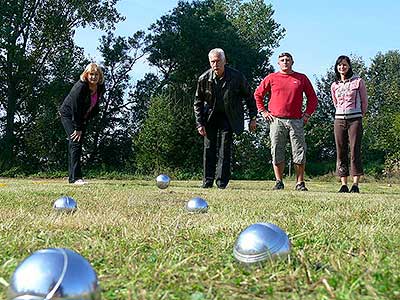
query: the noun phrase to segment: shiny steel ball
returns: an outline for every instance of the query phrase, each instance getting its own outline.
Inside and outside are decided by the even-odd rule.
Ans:
[[[72,212],[76,210],[77,208],[77,202],[72,198],[67,196],[63,196],[55,201],[53,205],[53,208],[58,211],[67,212]]]
[[[208,205],[206,201],[202,198],[198,197],[195,197],[191,199],[186,203],[186,209],[188,212],[197,213],[204,213],[208,211]]]
[[[159,174],[161,175],[157,176],[156,181],[157,187],[161,189],[165,189],[169,186],[170,182],[170,177],[164,174]]]
[[[20,263],[12,275],[8,292],[8,300],[45,300],[49,299],[60,300],[101,300],[101,294],[96,273],[87,260],[77,253],[71,250],[62,248],[49,248],[36,251]]]
[[[267,260],[286,257],[289,254],[291,247],[290,241],[287,235],[282,229],[275,225],[270,223],[256,223],[249,226],[240,233],[235,243],[233,253],[235,258],[239,261],[246,264],[257,263]]]

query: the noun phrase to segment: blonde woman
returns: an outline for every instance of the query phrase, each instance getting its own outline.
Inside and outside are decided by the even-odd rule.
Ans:
[[[61,122],[67,134],[69,142],[68,149],[68,163],[69,183],[80,185],[87,183],[82,179],[81,164],[81,160],[83,136],[86,122],[99,113],[99,104],[101,99],[104,94],[104,76],[101,67],[94,62],[88,65],[80,76],[80,79],[74,85],[60,107]]]

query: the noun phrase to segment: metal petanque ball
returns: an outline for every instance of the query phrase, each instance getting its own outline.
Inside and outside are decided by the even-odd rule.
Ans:
[[[258,263],[268,259],[274,259],[280,257],[282,258],[287,256],[290,252],[291,246],[288,236],[282,229],[275,225],[270,223],[256,223],[249,226],[241,232],[235,243],[233,253],[235,258],[239,261],[246,264]]]
[[[63,196],[55,201],[53,205],[53,208],[58,211],[67,212],[72,212],[76,210],[77,208],[77,202],[72,198],[67,196]]]
[[[157,176],[156,181],[157,187],[161,189],[165,189],[169,186],[170,182],[170,177],[164,174],[159,174],[161,175]]]
[[[191,199],[186,203],[186,210],[193,213],[204,213],[208,211],[208,205],[206,201],[202,198],[198,197],[195,197]]]
[[[49,299],[60,300],[101,300],[101,294],[96,273],[88,261],[80,255],[72,250],[61,248],[49,248],[36,251],[20,263],[12,275],[10,285],[8,291],[8,300],[45,300]]]

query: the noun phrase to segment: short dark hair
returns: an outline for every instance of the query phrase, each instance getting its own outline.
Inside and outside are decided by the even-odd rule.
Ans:
[[[282,52],[284,53],[279,54],[278,59],[285,56],[289,57],[293,62],[293,58],[291,54],[287,52]]]
[[[340,73],[338,72],[337,67],[341,62],[342,60],[346,60],[346,61],[349,65],[349,69],[347,73],[345,75],[345,79],[348,79],[352,77],[354,73],[352,69],[352,67],[351,62],[349,57],[345,55],[342,55],[337,58],[334,68],[334,71],[336,75],[336,79],[339,80],[341,79]]]

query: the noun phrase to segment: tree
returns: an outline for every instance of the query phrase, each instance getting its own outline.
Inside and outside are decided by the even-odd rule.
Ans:
[[[1,128],[0,155],[0,171],[16,164],[16,156],[18,152],[18,143],[24,133],[30,130],[40,114],[40,109],[50,109],[54,111],[55,103],[51,103],[43,96],[49,96],[46,92],[56,85],[52,82],[57,78],[57,73],[62,72],[65,66],[60,66],[60,62],[64,62],[64,55],[72,60],[74,55],[80,53],[73,43],[74,29],[81,26],[90,26],[101,29],[112,28],[113,24],[122,19],[115,9],[116,0],[73,1],[57,0],[8,0],[1,4],[0,57],[0,75],[2,81],[0,87],[0,103],[2,111],[0,123]],[[63,94],[64,90],[52,95],[59,100]],[[67,66],[71,65],[68,61]]]
[[[247,130],[235,139],[233,149],[234,156],[232,168],[232,177],[236,179],[270,180],[274,178],[273,171],[271,165],[272,159],[271,157],[270,144],[267,127],[260,124],[256,133],[252,133]]]
[[[195,119],[187,120],[187,117],[192,115],[187,113],[187,107],[176,105],[174,101],[171,101],[171,95],[174,97],[173,93],[164,93],[152,98],[150,107],[142,128],[134,140],[134,146],[138,171],[142,174],[158,174],[161,172],[169,172],[176,176],[182,176],[189,177],[182,172],[194,175],[199,168],[201,164],[199,157],[201,157],[201,147],[199,144],[199,140],[193,133],[195,130],[193,126],[187,126]]]
[[[249,80],[253,79],[257,69],[269,65],[268,60],[271,54],[271,49],[277,46],[284,33],[279,24],[275,23],[272,19],[273,10],[261,1],[253,1],[246,3],[235,1],[219,1],[207,0],[205,1],[195,1],[191,3],[180,1],[171,14],[163,16],[150,27],[151,32],[149,50],[149,62],[160,70],[163,76],[164,83],[184,84],[188,87],[194,87],[198,76],[209,67],[207,57],[209,50],[216,47],[223,48],[226,52],[228,63],[242,71]]]
[[[365,146],[368,147],[370,154],[368,158],[372,161],[383,163],[390,169],[391,165],[399,164],[400,160],[400,109],[399,105],[400,101],[400,53],[397,49],[386,53],[378,53],[373,59],[370,67],[368,71],[368,78],[367,85],[369,100],[369,105],[365,129]]]
[[[170,168],[179,168],[193,174],[193,166],[200,168],[201,162],[201,138],[195,130],[192,105],[198,76],[209,68],[208,51],[215,47],[224,48],[229,65],[243,72],[250,82],[258,82],[260,75],[264,76],[273,69],[269,64],[269,58],[273,47],[277,46],[285,31],[271,19],[273,12],[270,6],[266,6],[262,1],[252,1],[248,4],[243,2],[206,0],[190,2],[179,1],[177,7],[169,14],[163,16],[150,27],[149,48],[149,62],[158,69],[160,76],[160,89],[155,90],[163,95],[168,95],[170,104],[175,108],[172,113],[170,106],[157,106],[159,110],[165,109],[167,115],[171,113],[178,117],[173,124],[174,137],[165,141],[171,151],[145,153],[138,150],[138,159],[149,161],[151,155],[153,163],[140,168],[151,171],[150,166],[154,167],[161,162],[168,162]],[[138,145],[151,137],[156,145],[158,131],[151,132],[148,128],[150,120],[146,119],[138,138],[134,144]],[[152,126],[163,128],[165,121],[161,118],[151,118],[149,111]],[[157,153],[160,153],[159,162],[155,163]],[[245,22],[249,22],[251,29],[246,28]],[[161,158],[168,154],[169,159]],[[241,144],[242,150],[245,144]]]
[[[274,71],[269,61],[274,49],[279,46],[280,40],[284,37],[285,29],[273,19],[274,11],[271,4],[267,4],[262,0],[251,0],[246,2],[239,0],[216,0],[216,8],[223,11],[228,21],[230,21],[238,32],[238,35],[246,42],[247,46],[255,49],[256,56],[246,55],[246,52],[244,52],[244,58],[254,62],[246,61],[245,65],[250,65],[255,64],[255,68],[249,74],[245,73],[248,77],[253,79],[257,83],[268,74]],[[236,51],[246,51],[248,49],[233,49]]]
[[[132,116],[136,99],[137,98],[128,96],[134,93],[136,87],[132,84],[130,74],[138,60],[142,58],[145,54],[143,51],[146,40],[144,32],[138,31],[130,37],[126,37],[114,36],[113,32],[108,32],[107,35],[101,37],[99,49],[102,54],[106,88],[106,92],[100,108],[100,113],[97,119],[89,123],[88,133],[86,137],[87,141],[87,150],[84,159],[89,167],[100,165],[105,169],[115,169],[122,170],[132,159]]]
[[[131,119],[132,133],[135,134],[140,130],[146,117],[148,109],[150,105],[152,95],[156,95],[160,90],[160,80],[156,74],[150,73],[146,73],[144,78],[140,80],[136,83],[135,90],[131,93],[130,93],[129,97],[133,103],[131,113]]]

